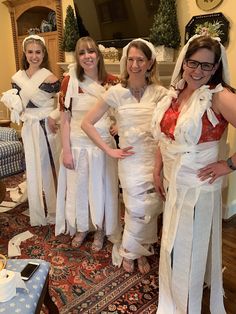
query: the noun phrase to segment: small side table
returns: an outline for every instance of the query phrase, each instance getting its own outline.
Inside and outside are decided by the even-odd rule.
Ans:
[[[5,127],[10,127],[11,121],[12,120],[4,119],[0,119],[0,126]]]
[[[21,271],[29,261],[39,262],[40,266],[29,280],[24,282],[30,293],[22,289],[17,289],[17,293],[15,297],[8,301],[0,303],[1,307],[1,313],[14,313],[18,312],[26,314],[39,314],[43,303],[45,304],[51,314],[59,314],[58,308],[51,299],[48,289],[49,277],[50,263],[43,260],[35,259],[8,259],[7,262],[6,269],[17,272],[21,272]]]

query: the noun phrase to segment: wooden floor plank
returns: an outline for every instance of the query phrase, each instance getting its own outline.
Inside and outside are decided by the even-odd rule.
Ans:
[[[225,307],[227,314],[236,314],[236,215],[228,221],[223,221],[222,235],[222,239],[223,247],[222,252],[223,266],[225,269],[223,275],[225,295],[224,301]],[[209,307],[209,291],[207,288],[204,292],[203,301],[202,314],[210,314]]]

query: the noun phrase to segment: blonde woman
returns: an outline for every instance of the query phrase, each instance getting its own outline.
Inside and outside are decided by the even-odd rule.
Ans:
[[[155,192],[152,175],[154,164],[154,157],[157,144],[153,138],[150,131],[152,114],[159,100],[166,94],[166,90],[158,84],[156,64],[156,53],[152,44],[146,40],[140,39],[135,39],[128,44],[123,50],[123,55],[121,61],[121,69],[122,83],[110,88],[92,110],[87,114],[82,123],[82,128],[88,135],[108,156],[119,159],[119,166],[118,171],[123,193],[125,208],[125,223],[121,246],[118,253],[124,269],[128,272],[133,272],[135,266],[134,262],[137,258],[139,271],[144,274],[150,271],[150,266],[147,257],[153,254],[153,249],[152,244],[157,242],[157,216],[162,210],[162,203]],[[119,145],[122,149],[114,149],[108,146],[103,140],[97,131],[94,125],[107,111],[110,107],[115,108],[118,126],[119,140]]]

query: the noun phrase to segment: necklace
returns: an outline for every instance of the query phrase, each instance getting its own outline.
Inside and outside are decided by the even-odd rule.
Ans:
[[[147,87],[147,85],[142,86],[144,87],[137,88],[129,87],[129,89],[132,95],[138,100],[140,100],[142,97]]]

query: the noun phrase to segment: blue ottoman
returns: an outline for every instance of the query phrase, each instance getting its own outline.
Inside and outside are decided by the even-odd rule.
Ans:
[[[28,259],[9,259],[7,262],[6,269],[17,272],[21,272],[21,271],[29,261],[36,262],[40,263],[40,266],[29,280],[25,282],[29,292],[23,289],[18,289],[15,297],[8,301],[0,303],[0,312],[10,314],[8,313],[39,314],[43,303],[49,309],[49,313],[55,314],[59,313],[58,309],[51,299],[49,295],[48,289],[49,277],[50,263],[45,261],[36,259],[32,260]]]

